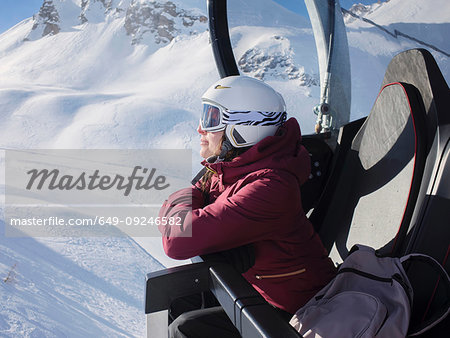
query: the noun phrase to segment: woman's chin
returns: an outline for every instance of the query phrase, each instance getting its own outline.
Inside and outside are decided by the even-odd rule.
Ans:
[[[200,152],[199,151],[201,157],[205,159],[209,157],[210,156],[212,156],[208,154],[211,153],[206,149],[201,149]]]

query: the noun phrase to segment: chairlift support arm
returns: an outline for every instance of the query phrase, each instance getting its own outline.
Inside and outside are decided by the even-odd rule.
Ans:
[[[221,78],[240,74],[236,63],[231,44],[228,25],[227,8],[227,0],[208,0],[207,3],[209,18],[209,24],[210,36],[215,60],[218,71]]]

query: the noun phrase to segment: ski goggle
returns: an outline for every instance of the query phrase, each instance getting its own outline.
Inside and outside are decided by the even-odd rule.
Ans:
[[[203,103],[203,111],[200,120],[200,126],[203,131],[211,132],[224,130],[226,126],[223,122],[222,108],[207,103]]]

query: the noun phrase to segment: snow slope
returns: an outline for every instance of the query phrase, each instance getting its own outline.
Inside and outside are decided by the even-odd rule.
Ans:
[[[105,239],[71,238],[54,239],[36,238],[7,238],[0,236],[0,258],[0,335],[15,337],[94,337],[145,336],[144,295],[145,275],[150,271],[161,269],[162,265],[153,258],[130,238],[109,238]],[[4,232],[4,223],[0,222],[0,232]]]
[[[350,49],[352,80],[352,114],[354,118],[365,115],[369,110],[376,97],[387,65],[394,55],[404,50],[412,48],[427,48],[433,55],[448,83],[450,79],[450,42],[447,35],[450,30],[450,3],[445,0],[435,0],[431,1],[415,0],[404,1],[400,0],[392,0],[367,6],[362,15],[365,21],[346,15],[347,33]],[[354,8],[355,12],[358,13],[358,8]]]
[[[123,149],[180,148],[193,150],[193,174],[199,169],[197,125],[201,94],[218,78],[207,33],[205,0],[156,1],[144,0],[44,0],[46,10],[18,24],[0,36],[0,148]],[[0,336],[142,336],[144,332],[143,298],[145,273],[176,264],[164,255],[159,238],[8,238],[0,235]],[[310,112],[319,99],[317,56],[312,31],[306,19],[284,9],[270,0],[235,1],[230,1],[230,24],[235,56],[243,73],[263,79],[283,94],[291,115],[298,118],[305,134],[313,131],[315,116]],[[360,14],[373,23],[350,17],[346,18],[352,68],[352,117],[357,118],[367,114],[376,96],[389,60],[399,51],[423,45],[403,36],[394,36],[397,30],[437,47],[432,51],[448,82],[450,78],[449,57],[439,51],[450,52],[450,41],[445,39],[450,23],[450,2],[443,0],[391,0],[387,3],[375,4]],[[4,175],[0,172],[0,191],[4,191]]]

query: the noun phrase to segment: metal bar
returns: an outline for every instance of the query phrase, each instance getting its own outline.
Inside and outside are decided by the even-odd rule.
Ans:
[[[236,63],[232,48],[229,34],[227,14],[227,0],[208,0],[207,3],[209,19],[209,28],[211,41],[215,60],[218,71],[221,78],[234,75],[238,75],[240,74]]]
[[[147,338],[168,338],[168,310],[164,310],[162,311],[154,312],[146,315],[146,326]]]

